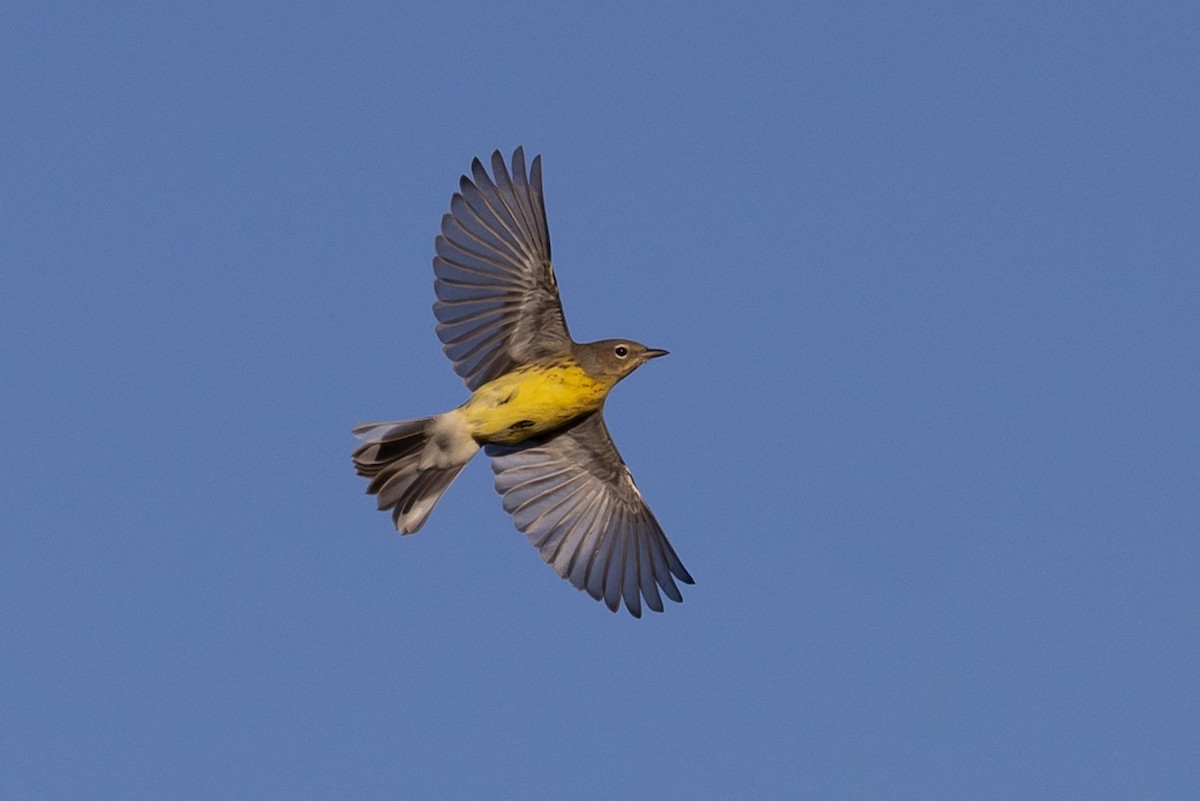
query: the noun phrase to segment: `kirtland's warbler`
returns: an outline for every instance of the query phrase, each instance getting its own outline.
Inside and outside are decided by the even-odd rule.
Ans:
[[[358,425],[352,432],[364,442],[352,454],[358,474],[371,479],[366,492],[377,496],[379,509],[391,509],[396,529],[406,535],[420,529],[440,497],[481,446],[492,460],[496,488],[516,525],[562,577],[616,611],[622,599],[631,615],[640,618],[643,598],[650,610],[663,611],[660,592],[675,602],[683,600],[674,579],[694,583],[634,483],[605,426],[602,409],[610,389],[642,364],[667,353],[624,338],[576,344],[568,333],[554,276],[542,188],[540,156],[533,159],[528,175],[522,148],[513,153],[511,174],[498,150],[491,157],[492,177],[477,158],[472,163],[472,177],[463,176],[436,238],[435,275],[437,333],[453,366],[473,394],[454,411],[423,419]]]

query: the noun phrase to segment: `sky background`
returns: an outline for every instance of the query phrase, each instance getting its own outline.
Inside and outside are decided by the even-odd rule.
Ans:
[[[1195,3],[789,3],[707,8],[691,3],[342,3],[15,3],[0,12],[0,799],[785,798],[1192,799],[1200,782],[1200,147],[1200,11]],[[398,537],[350,465],[354,423],[444,412],[466,397],[434,334],[431,256],[440,218],[472,157],[520,145],[543,156],[549,224],[566,315],[577,338],[631,337],[672,351],[619,386],[607,405],[610,430],[696,584],[661,615],[614,615],[554,575],[503,512],[484,458],[466,469],[417,536]]]

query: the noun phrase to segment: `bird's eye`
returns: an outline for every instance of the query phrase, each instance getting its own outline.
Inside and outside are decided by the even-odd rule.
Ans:
[[[614,352],[617,357],[623,359],[627,357],[629,353],[629,349],[624,345],[619,345],[614,348]]]

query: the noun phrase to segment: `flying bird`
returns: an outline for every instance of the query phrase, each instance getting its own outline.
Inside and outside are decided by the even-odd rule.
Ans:
[[[577,344],[568,332],[555,278],[543,197],[540,155],[534,158],[527,173],[523,148],[516,148],[509,170],[499,150],[491,156],[491,176],[477,157],[461,180],[435,241],[436,329],[444,350],[472,394],[461,406],[444,414],[413,420],[361,424],[352,431],[363,442],[352,453],[358,474],[369,479],[367,493],[376,496],[379,510],[390,510],[396,529],[404,535],[419,531],[445,490],[481,447],[492,461],[496,489],[516,524],[558,574],[615,612],[622,601],[633,617],[641,617],[642,601],[653,611],[663,611],[660,593],[677,602],[683,600],[675,580],[694,583],[636,486],[605,425],[602,406],[613,387],[641,365],[668,352],[624,338]]]

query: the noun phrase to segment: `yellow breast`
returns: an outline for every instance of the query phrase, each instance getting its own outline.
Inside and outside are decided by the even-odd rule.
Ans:
[[[591,378],[573,359],[556,357],[525,365],[478,388],[460,408],[476,440],[483,442],[514,444],[541,433],[554,429],[582,415],[599,409],[613,384]]]

